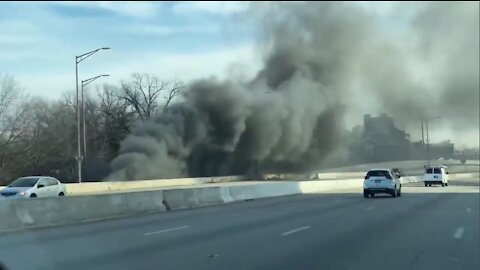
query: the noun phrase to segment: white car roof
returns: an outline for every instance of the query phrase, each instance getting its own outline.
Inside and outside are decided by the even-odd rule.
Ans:
[[[368,171],[391,171],[391,169],[379,168],[377,169],[371,169]]]
[[[432,165],[428,166],[428,165],[424,167],[426,168],[447,168],[447,166],[441,165]]]

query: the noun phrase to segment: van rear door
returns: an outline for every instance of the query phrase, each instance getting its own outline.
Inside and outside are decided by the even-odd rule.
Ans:
[[[441,168],[428,168],[426,169],[425,178],[424,176],[425,181],[442,181],[442,172]]]

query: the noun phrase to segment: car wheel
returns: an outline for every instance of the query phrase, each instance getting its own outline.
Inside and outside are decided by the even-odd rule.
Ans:
[[[64,196],[65,195],[62,191],[61,193],[60,191],[59,196]]]
[[[397,196],[400,197],[401,197],[401,187],[398,191],[398,192]]]
[[[397,191],[395,188],[391,193],[392,197],[395,197],[393,198],[397,197]]]
[[[448,183],[445,183],[445,186],[448,186]]]
[[[425,187],[427,187],[429,185],[426,183],[424,183]]]
[[[364,190],[363,194],[364,198],[368,198],[369,197],[369,193],[368,192]]]
[[[34,193],[33,192],[30,196],[30,198],[35,198],[38,196]]]
[[[441,187],[445,187],[445,184],[444,183],[440,184],[443,186]]]

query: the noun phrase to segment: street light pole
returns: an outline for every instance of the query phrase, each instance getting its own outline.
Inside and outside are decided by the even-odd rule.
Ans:
[[[428,121],[427,119],[425,124],[426,126],[426,134],[427,146],[427,150],[428,166],[432,165],[431,164],[430,153],[430,146],[429,148],[430,143],[429,136],[428,125]]]
[[[421,131],[422,139],[422,143],[425,144],[424,130],[424,126],[423,122],[424,122],[422,118],[421,123]]]
[[[83,157],[81,151],[81,146],[80,123],[80,102],[79,98],[78,79],[78,64],[80,63],[89,57],[101,50],[107,50],[111,48],[106,47],[102,47],[75,57],[75,61],[76,65],[75,67],[76,77],[76,107],[77,113],[76,111],[77,117],[77,157],[76,155],[78,174],[78,182],[81,183],[82,181],[82,163]]]
[[[80,119],[79,100],[78,79],[78,58],[76,55],[76,103],[77,123],[77,154],[76,158],[77,162],[77,168],[78,182],[81,183],[82,179],[82,159],[81,152],[80,123]]]
[[[441,116],[435,116],[437,117],[432,117],[421,121],[425,121],[426,133],[427,148],[427,152],[428,166],[432,165],[431,164],[430,153],[430,147],[429,132],[428,123],[433,120],[435,120],[441,118]]]
[[[83,157],[85,158],[87,153],[86,144],[86,129],[85,110],[85,94],[84,87],[97,79],[101,77],[107,77],[110,75],[106,74],[102,74],[85,80],[82,80],[81,85],[82,107],[82,111],[83,131]]]

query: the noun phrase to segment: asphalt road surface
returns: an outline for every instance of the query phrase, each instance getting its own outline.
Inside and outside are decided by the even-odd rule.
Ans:
[[[387,196],[364,199],[360,190],[337,194],[301,195],[251,201],[187,210],[83,224],[40,229],[0,235],[0,260],[11,270],[43,269],[47,270],[120,269],[223,269],[335,269],[402,269],[436,270],[447,269],[480,269],[479,179],[450,181],[450,187],[424,187],[420,184],[404,185],[402,198],[392,198]]]

